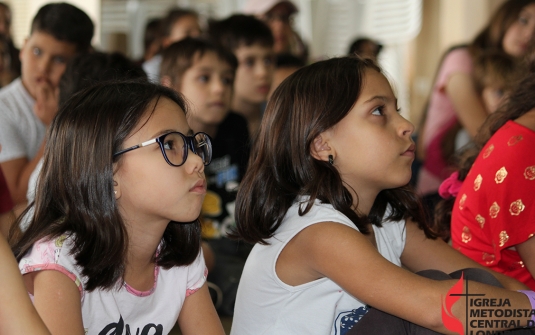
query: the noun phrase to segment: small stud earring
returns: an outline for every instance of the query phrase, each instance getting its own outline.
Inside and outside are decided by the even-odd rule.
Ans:
[[[332,166],[334,164],[334,160],[333,155],[330,155],[328,156],[329,162]]]
[[[117,191],[114,191],[114,194],[117,195]]]

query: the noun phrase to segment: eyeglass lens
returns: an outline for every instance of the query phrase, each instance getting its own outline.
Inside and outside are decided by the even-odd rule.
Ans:
[[[202,133],[196,134],[192,141],[193,149],[183,141],[186,139],[178,133],[169,133],[163,140],[163,146],[167,158],[171,164],[179,166],[183,164],[187,155],[187,150],[191,148],[194,153],[201,157],[204,165],[210,164],[211,156],[212,152],[210,139],[206,134]]]

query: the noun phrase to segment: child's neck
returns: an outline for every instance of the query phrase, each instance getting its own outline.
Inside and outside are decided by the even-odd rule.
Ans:
[[[251,138],[256,133],[260,125],[262,117],[262,103],[253,103],[244,99],[234,96],[232,104],[232,110],[237,113],[243,116],[247,120],[249,131]]]
[[[350,188],[349,189],[352,194],[353,198],[353,205],[356,209],[356,213],[360,215],[369,215],[369,214],[379,192],[380,191],[373,191],[369,190],[368,192],[362,192],[367,188],[361,187]],[[359,190],[358,196],[353,190]]]
[[[158,225],[146,225],[142,226],[126,223],[128,238],[128,247],[125,265],[124,280],[128,284],[135,289],[141,291],[146,291],[151,289],[154,284],[154,269],[155,265],[154,258],[155,254],[164,232],[166,225],[161,229],[157,229]]]

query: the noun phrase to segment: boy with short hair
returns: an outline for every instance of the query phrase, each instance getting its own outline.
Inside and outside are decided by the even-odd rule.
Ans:
[[[234,95],[232,103],[232,109],[246,118],[251,136],[254,137],[259,127],[262,118],[263,106],[266,101],[272,82],[274,70],[274,53],[273,48],[274,42],[272,32],[266,24],[252,16],[242,15],[234,15],[226,19],[212,22],[209,27],[209,35],[216,42],[231,50],[237,56],[238,64],[234,85]]]
[[[226,234],[235,227],[234,208],[238,185],[244,174],[249,155],[249,137],[246,119],[230,110],[234,78],[237,65],[237,60],[233,54],[222,47],[200,39],[187,38],[169,46],[162,54],[161,79],[162,84],[182,93],[188,102],[189,108],[187,116],[188,123],[194,132],[206,132],[212,139],[213,151],[211,164],[204,168],[207,181],[207,192],[201,214],[204,242],[203,247],[205,258],[209,271],[208,280],[218,286],[224,295],[218,310],[221,314],[232,315],[238,281],[241,275],[250,247],[228,239]],[[208,256],[213,249],[215,260]]]
[[[45,107],[55,100],[55,92],[68,60],[77,53],[90,49],[94,28],[92,21],[83,11],[74,6],[64,3],[53,3],[41,7],[32,22],[30,36],[24,43],[20,55],[22,66],[21,77],[15,80],[11,84],[0,90],[0,142],[4,149],[0,153],[0,165],[5,175],[7,184],[14,202],[17,204],[24,203],[30,175],[43,154],[45,132],[58,110]]]

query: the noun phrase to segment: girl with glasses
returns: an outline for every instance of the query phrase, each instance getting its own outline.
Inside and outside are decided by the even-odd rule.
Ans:
[[[137,82],[100,83],[75,95],[63,105],[50,128],[42,171],[38,182],[34,204],[35,212],[27,231],[19,238],[12,237],[13,248],[28,291],[40,316],[52,334],[168,334],[177,321],[183,334],[224,334],[211,300],[205,281],[207,273],[200,247],[200,227],[198,218],[206,190],[204,167],[211,161],[211,141],[204,133],[193,134],[186,121],[186,107],[183,99],[171,90],[152,84]]]
[[[253,145],[249,167],[240,186],[236,202],[237,235],[246,241],[255,244],[247,260],[239,286],[231,334],[413,334],[460,333],[467,327],[474,327],[473,319],[490,320],[489,314],[466,314],[466,309],[474,310],[465,297],[449,295],[465,293],[465,285],[469,286],[468,293],[484,295],[488,299],[507,299],[511,309],[532,309],[527,295],[534,296],[535,292],[520,293],[511,290],[528,289],[524,285],[501,274],[485,272],[483,267],[459,253],[439,239],[426,225],[418,198],[408,186],[415,147],[411,139],[414,126],[401,116],[396,97],[381,70],[370,60],[348,57],[321,61],[303,68],[288,77],[275,91],[267,106],[258,136]],[[474,278],[506,288],[499,288],[473,281],[454,280],[445,273],[462,274],[462,279]],[[527,313],[514,319],[517,327],[527,326],[531,316]],[[425,270],[428,278],[414,274]],[[485,307],[487,311],[501,307]]]

